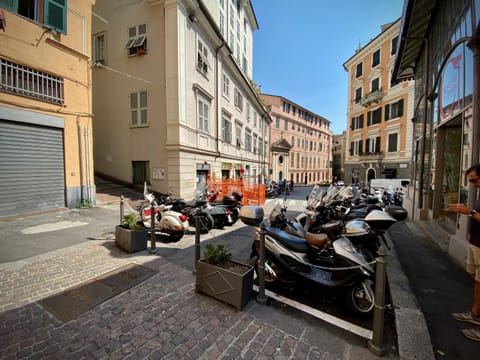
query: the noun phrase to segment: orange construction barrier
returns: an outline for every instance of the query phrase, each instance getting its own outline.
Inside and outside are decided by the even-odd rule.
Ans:
[[[242,179],[222,179],[222,183],[210,183],[210,190],[214,190],[221,189],[221,198],[226,194],[230,194],[235,191],[243,193],[243,198],[242,205],[252,205],[263,206],[265,202],[265,184],[259,184]]]

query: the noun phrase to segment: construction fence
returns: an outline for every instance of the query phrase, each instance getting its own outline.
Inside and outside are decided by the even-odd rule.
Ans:
[[[230,194],[235,191],[243,193],[242,205],[248,205],[263,206],[265,202],[265,185],[252,182],[242,179],[222,179],[222,182],[210,182],[210,190],[221,190],[220,198],[224,195]]]

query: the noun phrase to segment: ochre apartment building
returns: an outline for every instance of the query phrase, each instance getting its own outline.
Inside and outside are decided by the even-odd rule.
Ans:
[[[413,114],[414,81],[407,80],[391,86],[391,75],[395,62],[395,56],[399,42],[400,20],[383,26],[379,35],[357,50],[353,56],[344,63],[344,67],[348,74],[347,124],[345,158],[344,167],[346,183],[354,183],[367,187],[371,179],[384,178],[411,179],[412,169],[411,161],[412,155],[412,143],[413,125],[411,121]]]
[[[0,185],[0,216],[5,216],[58,208],[75,207],[82,203],[92,204],[95,200],[95,188],[93,174],[92,133],[92,91],[90,55],[91,51],[91,23],[93,0],[82,0],[62,1],[44,0],[40,1],[0,1],[0,12]]]

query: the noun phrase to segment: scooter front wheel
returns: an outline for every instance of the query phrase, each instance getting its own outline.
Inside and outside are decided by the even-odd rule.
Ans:
[[[353,312],[363,316],[370,315],[374,309],[375,301],[375,296],[373,288],[373,282],[367,279],[361,282],[355,283],[349,290],[346,295],[346,302]]]

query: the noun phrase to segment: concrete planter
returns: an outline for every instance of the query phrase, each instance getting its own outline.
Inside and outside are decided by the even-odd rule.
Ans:
[[[116,245],[127,252],[131,253],[147,249],[148,230],[133,230],[127,229],[117,224],[115,231],[115,241]]]
[[[213,265],[208,263],[203,260],[198,260],[196,268],[196,291],[203,293],[235,307],[240,310],[246,305],[252,296],[253,286],[253,277],[254,271],[253,267],[234,260],[228,260],[225,267],[218,265]],[[229,264],[233,265],[234,270]]]

